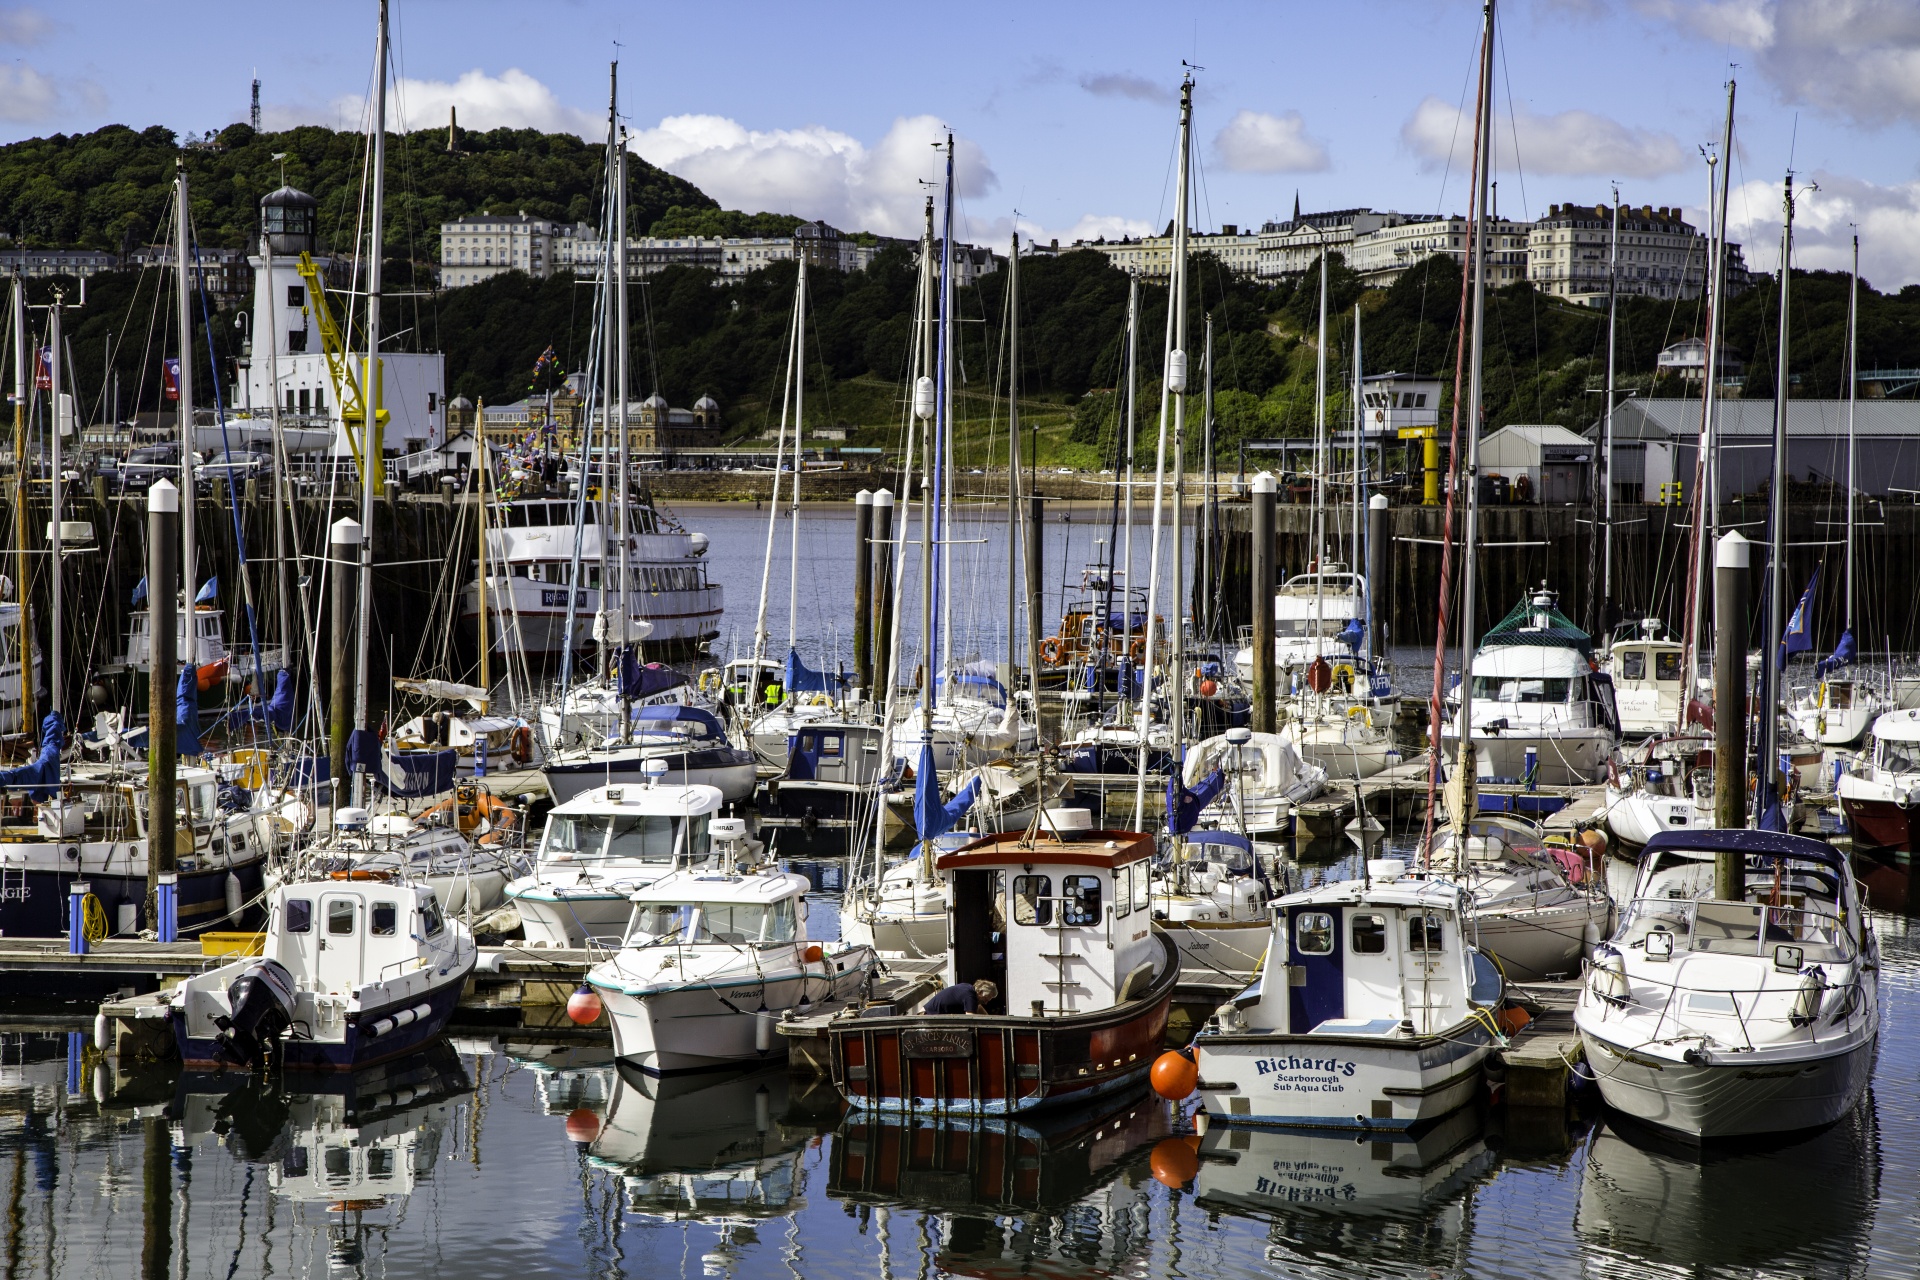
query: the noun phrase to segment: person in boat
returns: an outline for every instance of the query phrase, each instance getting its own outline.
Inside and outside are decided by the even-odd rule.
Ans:
[[[948,986],[931,996],[922,1007],[921,1012],[928,1015],[948,1015],[986,1013],[988,1006],[999,996],[996,984],[985,978],[971,983],[962,983]]]

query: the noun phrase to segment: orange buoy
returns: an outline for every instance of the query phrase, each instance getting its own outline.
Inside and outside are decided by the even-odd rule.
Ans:
[[[1214,697],[1218,692],[1218,683],[1211,679],[1203,679],[1198,686],[1200,695],[1209,698]]]
[[[807,963],[819,963],[823,957],[823,950],[818,944],[807,946],[804,953],[804,958]]]
[[[587,984],[583,983],[571,996],[566,1007],[567,1016],[578,1025],[590,1025],[598,1021],[604,1006],[602,998]]]
[[[1195,1137],[1166,1137],[1156,1144],[1150,1155],[1150,1169],[1154,1178],[1169,1188],[1178,1189],[1190,1183],[1196,1175],[1199,1167],[1198,1152],[1199,1139]]]
[[[1504,1033],[1510,1037],[1531,1023],[1532,1017],[1525,1008],[1515,1005],[1507,1005],[1500,1008],[1495,1015],[1496,1022]]]
[[[1182,1101],[1192,1094],[1197,1083],[1198,1069],[1192,1058],[1180,1051],[1166,1051],[1154,1062],[1150,1074],[1151,1085],[1157,1094],[1170,1101]]]
[[[603,1120],[597,1112],[589,1108],[582,1107],[574,1110],[566,1117],[565,1130],[569,1139],[577,1143],[586,1144],[595,1141],[603,1129]]]

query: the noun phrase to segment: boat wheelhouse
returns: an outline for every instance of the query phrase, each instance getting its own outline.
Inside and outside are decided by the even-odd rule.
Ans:
[[[1837,779],[1836,790],[1846,821],[1857,843],[1908,855],[1913,851],[1917,827],[1915,815],[1920,813],[1920,708],[1883,713],[1872,726],[1872,755],[1864,766],[1858,761]]]
[[[1679,727],[1686,683],[1684,678],[1685,646],[1659,619],[1648,618],[1623,629],[1610,643],[1606,665],[1613,684],[1622,735],[1639,738]]]
[[[766,784],[767,804],[761,808],[761,829],[782,832],[781,847],[788,850],[802,846],[813,852],[845,851],[856,829],[873,825],[875,805],[900,772],[898,763],[886,749],[886,731],[878,724],[826,719],[799,729],[792,738],[783,776]]]
[[[950,985],[990,979],[1000,991],[998,1007],[973,1015],[842,1016],[827,1024],[833,1079],[855,1108],[974,1115],[1005,1115],[1090,1099],[1135,1084],[1146,1075],[1159,1049],[1179,968],[1175,944],[1152,928],[1151,872],[1155,838],[1139,831],[1000,833],[937,855],[934,866],[947,891],[952,939],[942,977]]]

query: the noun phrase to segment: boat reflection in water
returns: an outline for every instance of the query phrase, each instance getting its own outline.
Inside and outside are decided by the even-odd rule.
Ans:
[[[1588,1249],[1587,1275],[1639,1278],[1663,1272],[1690,1275],[1703,1268],[1806,1277],[1855,1276],[1870,1273],[1870,1240],[1879,1187],[1880,1142],[1871,1094],[1859,1107],[1825,1130],[1767,1143],[1693,1145],[1612,1116],[1596,1128],[1587,1149],[1573,1230]]]
[[[397,1211],[437,1160],[441,1138],[461,1100],[473,1087],[457,1053],[444,1044],[382,1066],[344,1076],[289,1074],[277,1077],[190,1072],[181,1074],[169,1112],[186,1145],[210,1141],[224,1146],[239,1161],[267,1166],[269,1184],[276,1195],[295,1204],[318,1207],[328,1214],[329,1259],[339,1267],[357,1267],[365,1260],[367,1237],[390,1230],[386,1217],[370,1220],[368,1215],[384,1209]]]
[[[860,1205],[863,1222],[871,1215],[883,1273],[891,1263],[885,1215],[897,1208],[927,1209],[949,1216],[944,1243],[932,1261],[941,1274],[980,1276],[1108,1273],[1136,1267],[1150,1256],[1146,1153],[1159,1142],[1186,1143],[1169,1137],[1168,1106],[1150,1094],[1134,1092],[1121,1099],[1015,1119],[958,1117],[923,1119],[878,1112],[851,1112],[833,1137],[829,1196]],[[917,1248],[903,1237],[905,1250]]]
[[[831,1124],[839,1102],[830,1092],[805,1094],[783,1065],[740,1073],[656,1077],[620,1062],[609,1107],[592,1136],[578,1110],[568,1116],[569,1135],[586,1143],[591,1164],[621,1177],[628,1213],[660,1221],[703,1220],[727,1226],[800,1211],[799,1164],[805,1145]],[[816,1100],[831,1109],[824,1115],[812,1108]]]
[[[1193,1182],[1196,1206],[1204,1210],[1265,1219],[1271,1223],[1268,1260],[1308,1268],[1362,1269],[1369,1260],[1391,1270],[1407,1267],[1444,1272],[1466,1261],[1469,1187],[1493,1169],[1497,1158],[1484,1139],[1485,1115],[1470,1105],[1418,1130],[1361,1134],[1321,1130],[1213,1126],[1201,1141]]]

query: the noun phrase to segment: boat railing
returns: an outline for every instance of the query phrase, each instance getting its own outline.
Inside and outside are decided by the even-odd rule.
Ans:
[[[1831,912],[1754,902],[1713,899],[1636,898],[1630,903],[1612,944],[1617,948],[1645,948],[1651,934],[1664,933],[1673,936],[1672,948],[1704,953],[1762,956],[1770,945],[1796,947],[1807,962],[1843,963],[1854,958],[1850,939],[1839,917]]]

